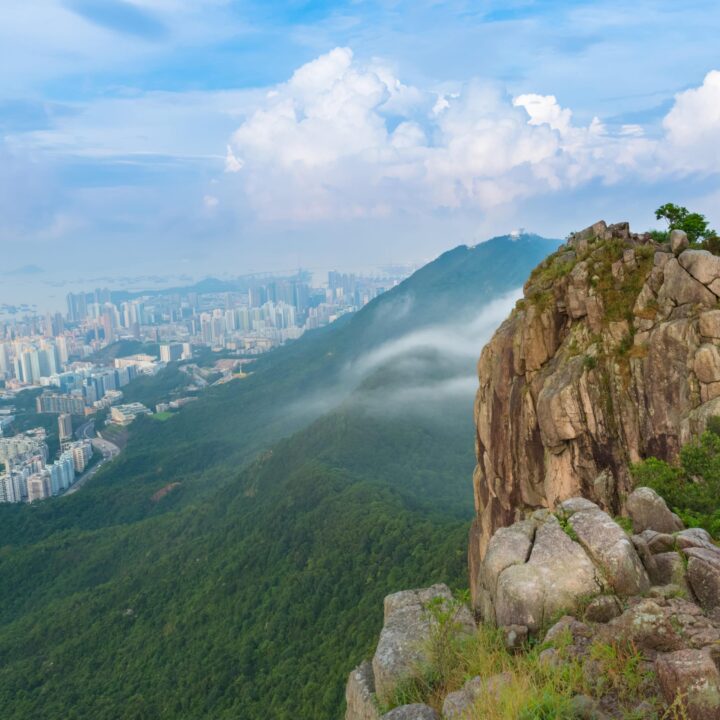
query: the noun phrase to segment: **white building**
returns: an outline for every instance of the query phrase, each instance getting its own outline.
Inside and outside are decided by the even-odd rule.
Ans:
[[[130,424],[140,415],[148,415],[152,414],[150,410],[140,403],[135,402],[111,407],[111,420],[113,423],[125,426]]]

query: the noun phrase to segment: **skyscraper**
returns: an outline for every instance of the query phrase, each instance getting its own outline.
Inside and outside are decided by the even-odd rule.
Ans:
[[[10,359],[8,347],[5,343],[0,342],[0,377],[10,373]]]
[[[60,442],[62,442],[71,439],[73,434],[72,421],[71,415],[67,413],[63,413],[58,416],[59,438]]]

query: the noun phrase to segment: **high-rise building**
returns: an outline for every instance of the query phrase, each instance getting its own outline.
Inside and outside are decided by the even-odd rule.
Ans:
[[[55,338],[55,346],[56,346],[60,362],[61,365],[65,365],[69,359],[69,351],[67,338],[61,335]]]
[[[65,395],[44,393],[36,399],[37,413],[64,413],[78,415],[84,415],[85,409],[85,403],[82,395]]]
[[[72,421],[72,416],[67,413],[63,413],[58,416],[59,438],[61,443],[72,438],[73,434]]]
[[[32,503],[37,500],[41,500],[49,497],[51,493],[49,472],[39,472],[27,478],[27,494],[28,502]]]
[[[160,361],[167,363],[174,362],[180,359],[183,354],[183,346],[179,343],[160,344]]]
[[[0,474],[0,502],[5,503],[20,503],[27,497],[27,487],[26,480],[29,473],[21,468],[17,469],[11,468]]]
[[[68,448],[72,454],[72,458],[74,463],[74,468],[77,473],[83,473],[92,456],[93,451],[90,441],[85,440],[73,444]]]
[[[58,373],[59,369],[59,360],[55,346],[53,344],[45,342],[38,351],[39,377],[49,377]]]
[[[40,360],[39,355],[37,350],[33,348],[23,349],[15,359],[15,375],[20,382],[27,384],[34,384],[39,382],[41,375]]]
[[[266,288],[261,286],[250,287],[248,293],[248,305],[252,308],[261,307],[268,299]]]
[[[4,343],[0,342],[0,377],[10,374],[10,370],[11,366],[8,346]]]
[[[67,295],[68,317],[69,322],[79,322],[83,320],[87,317],[87,301],[85,293],[78,293],[76,294],[70,293]]]

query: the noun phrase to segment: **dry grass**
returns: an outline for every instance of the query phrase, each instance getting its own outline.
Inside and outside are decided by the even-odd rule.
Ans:
[[[580,693],[602,701],[604,710],[617,718],[633,718],[632,709],[644,700],[649,701],[658,709],[656,714],[642,719],[683,720],[683,715],[662,713],[654,695],[656,688],[654,674],[643,660],[642,654],[631,644],[621,641],[610,643],[593,642],[587,652],[579,657],[572,652],[572,638],[569,632],[562,633],[551,645],[531,644],[521,652],[511,653],[506,650],[501,632],[489,626],[482,626],[471,636],[457,634],[451,622],[443,626],[439,625],[427,649],[430,662],[399,686],[390,701],[382,708],[385,712],[392,707],[419,702],[428,704],[441,712],[444,699],[448,694],[461,688],[470,679],[477,676],[488,678],[503,673],[507,676],[502,686],[479,696],[467,720],[569,720],[576,717],[571,699]],[[554,658],[541,657],[541,653],[551,647],[555,650]],[[675,713],[681,705],[666,711]]]

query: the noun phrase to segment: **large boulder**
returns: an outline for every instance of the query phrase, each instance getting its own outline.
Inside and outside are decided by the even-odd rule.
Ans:
[[[630,607],[621,615],[600,628],[597,636],[608,642],[613,642],[618,638],[622,638],[635,644],[638,649],[663,652],[681,649],[685,645],[682,637],[671,617],[671,613],[657,601],[653,599],[643,599]]]
[[[677,259],[673,258],[664,266],[664,283],[658,295],[660,301],[669,300],[676,305],[697,305],[711,308],[715,306],[717,298],[704,284],[697,280],[681,266]]]
[[[682,530],[682,525],[674,514],[670,511],[665,502],[653,489],[646,487],[641,487],[634,490],[628,497],[626,501],[626,509],[633,523],[633,529],[635,533],[640,533],[648,529],[661,533],[671,533]]]
[[[366,661],[351,672],[346,687],[346,711],[345,720],[378,720],[380,716],[375,701],[375,690],[372,666],[370,662]]]
[[[412,704],[398,707],[387,713],[382,716],[381,720],[440,720],[440,717],[435,710],[428,706],[423,704]]]
[[[678,552],[662,552],[654,555],[654,562],[650,578],[654,585],[674,585],[680,588],[687,589],[685,578],[685,565],[681,556]]]
[[[699,320],[699,333],[705,338],[716,340],[720,338],[720,310],[709,310],[700,315]]]
[[[712,550],[718,547],[713,543],[712,538],[708,532],[701,528],[688,528],[677,533],[674,537],[676,547],[680,550],[691,547],[703,547]]]
[[[666,701],[670,705],[681,698],[689,720],[720,720],[720,674],[709,654],[699,650],[686,649],[659,656],[656,660],[655,666],[659,682]],[[686,717],[679,713],[677,717]]]
[[[718,612],[720,608],[720,549],[713,547],[690,547],[683,551],[688,558],[687,579],[695,595],[703,608],[709,612]]]
[[[720,258],[705,250],[688,249],[681,253],[678,259],[679,264],[693,277],[704,285],[708,286],[712,284],[714,280],[720,278]]]
[[[481,696],[485,695],[496,700],[502,691],[510,682],[512,676],[508,673],[503,673],[486,678],[477,676],[467,681],[460,690],[448,694],[443,703],[443,720],[469,720],[474,717],[473,709],[475,704]]]
[[[621,596],[639,595],[647,591],[650,586],[648,575],[630,539],[622,529],[608,514],[592,503],[586,501],[587,505],[576,510],[572,500],[561,504],[560,508],[569,518],[569,523],[582,546],[593,561],[600,569],[614,591]]]
[[[641,535],[647,542],[651,554],[655,555],[675,550],[676,546],[676,539],[672,534],[666,533],[660,533],[650,529],[642,531]]]
[[[493,600],[495,622],[502,626],[518,625],[525,626],[532,632],[539,630],[548,619],[560,611],[574,609],[581,598],[598,594],[601,590],[601,585],[594,565],[582,547],[571,539],[554,516],[550,515],[543,520],[538,520],[533,543],[527,562],[520,564],[513,564],[501,571],[497,577],[484,571],[483,576]]]
[[[689,242],[687,235],[683,230],[675,229],[670,232],[670,243],[671,251],[676,255],[678,255],[688,248]]]
[[[536,522],[529,521],[520,521],[506,528],[500,528],[491,539],[482,567],[483,585],[491,592],[495,592],[497,579],[504,570],[513,565],[520,565],[526,563],[529,558],[533,545],[536,528]]]
[[[453,602],[452,594],[445,584],[438,584],[428,588],[398,592],[386,597],[384,603],[384,623],[372,664],[376,693],[381,700],[386,699],[401,680],[409,676],[420,666],[429,660],[427,646],[436,623],[428,607],[433,603],[449,604]],[[470,632],[475,628],[474,621],[467,608],[458,608],[455,620],[463,630]]]
[[[720,381],[720,351],[714,344],[706,343],[699,347],[694,356],[693,368],[696,376],[703,383],[714,383]]]

